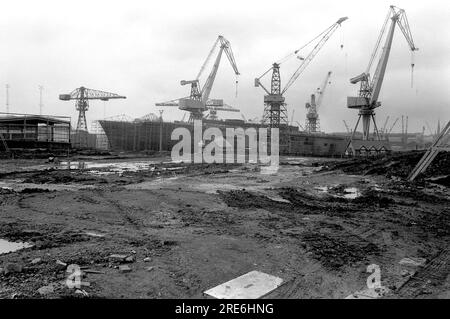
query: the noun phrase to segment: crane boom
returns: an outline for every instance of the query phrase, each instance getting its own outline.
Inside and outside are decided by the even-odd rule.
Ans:
[[[382,129],[383,134],[387,133],[386,132],[387,125],[390,117],[391,116],[387,116]]]
[[[93,100],[98,99],[106,101],[110,99],[124,99],[127,97],[113,93],[97,90],[90,89],[83,87],[81,87],[76,89],[69,94],[60,94],[59,97],[60,100],[68,101],[69,100],[80,100],[78,99]]]
[[[318,94],[318,98],[316,104],[316,108],[317,108],[321,105],[323,98],[327,85],[329,82],[330,77],[332,73],[330,70],[327,74],[323,83],[319,90]]]
[[[392,125],[388,132],[388,134],[390,134],[395,126],[399,119],[398,116]]]
[[[207,57],[200,70],[199,71],[198,76],[197,74],[196,80],[200,80],[199,79],[211,58],[215,50],[220,39],[218,38],[217,38]]]
[[[203,104],[209,99],[209,97],[217,72],[218,68],[220,64],[221,57],[224,50],[232,67],[236,75],[240,74],[237,67],[231,47],[229,41],[224,38],[223,36],[219,36],[218,39],[220,42],[220,49],[212,69],[210,74],[207,79],[201,91]]]
[[[305,69],[320,50],[331,36],[341,24],[343,22],[349,18],[343,17],[338,20],[332,25],[323,32],[324,34],[323,36],[308,55],[297,69],[288,81],[281,94],[284,94],[289,88],[297,79],[299,76]]]

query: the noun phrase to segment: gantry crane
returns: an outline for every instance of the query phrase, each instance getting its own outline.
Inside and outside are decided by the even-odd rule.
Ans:
[[[89,107],[89,100],[98,100],[107,101],[111,99],[124,99],[127,97],[112,93],[90,89],[83,87],[81,87],[76,89],[69,94],[60,94],[59,99],[64,101],[75,100],[76,102],[76,109],[79,113],[77,125],[77,130],[88,131],[87,127],[86,114],[85,114]]]
[[[418,50],[415,45],[412,37],[405,11],[394,6],[390,6],[388,14],[384,22],[366,71],[350,80],[353,85],[360,82],[359,97],[347,97],[347,104],[348,108],[359,109],[359,116],[352,134],[352,140],[362,118],[363,134],[363,140],[366,141],[370,139],[370,124],[373,120],[375,134],[378,140],[380,140],[380,136],[376,125],[374,109],[382,105],[378,100],[382,85],[391,48],[394,33],[396,24],[400,28],[408,43],[413,58],[414,51]],[[387,26],[390,19],[391,22],[376,70],[372,77],[369,72],[380,47],[380,44]],[[414,67],[414,61],[412,58],[411,65],[412,71]]]
[[[329,80],[332,73],[333,72],[329,71],[326,76],[322,86],[318,88],[316,94],[312,94],[310,103],[306,103],[305,107],[306,107],[307,111],[305,128],[307,132],[312,133],[318,132],[320,127],[319,124],[319,116],[317,111],[322,102],[325,91],[328,83],[330,84]],[[316,98],[317,95],[317,100]]]
[[[239,110],[223,103],[223,100],[219,99],[209,99],[209,98],[220,63],[222,55],[224,51],[237,77],[240,74],[237,67],[231,47],[230,42],[222,36],[219,35],[195,79],[187,81],[183,80],[179,83],[182,85],[191,85],[190,96],[161,103],[156,103],[155,106],[178,106],[180,110],[182,110],[190,112],[189,123],[194,120],[203,118],[203,114],[206,110],[210,110],[209,118],[213,119],[217,119],[217,110],[229,111],[234,112],[239,112]],[[219,50],[212,69],[202,88],[200,89],[200,77],[208,64],[217,48],[219,48]],[[238,82],[236,78],[236,87]]]
[[[286,92],[299,77],[322,47],[341,24],[343,22],[349,18],[343,17],[329,27],[313,39],[303,46],[279,61],[275,63],[265,72],[259,77],[255,79],[255,87],[260,87],[265,91],[264,102],[265,106],[264,108],[263,123],[268,124],[272,127],[280,127],[280,125],[287,125],[288,123],[285,99],[284,95]],[[280,65],[293,56],[295,56],[302,61],[300,65],[296,70],[288,81],[284,88],[281,88]],[[306,58],[297,55],[300,51],[319,38],[320,39],[306,57]],[[270,91],[263,86],[261,80],[268,72],[272,71],[271,84]]]
[[[383,126],[381,130],[381,133],[384,139],[386,138],[387,128],[387,126],[390,116],[387,116]]]

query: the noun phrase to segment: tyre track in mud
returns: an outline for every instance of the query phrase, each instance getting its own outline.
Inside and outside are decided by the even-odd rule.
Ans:
[[[100,197],[110,204],[116,208],[120,216],[123,216],[123,219],[134,228],[137,230],[141,230],[143,226],[143,225],[142,221],[135,217],[132,209],[126,206],[121,204],[118,200],[115,200],[106,196],[105,191],[101,189],[96,189],[94,192]]]
[[[447,247],[438,254],[427,264],[423,268],[419,270],[400,287],[396,290],[396,295],[402,298],[414,298],[423,295],[431,294],[432,293],[431,289],[435,289],[443,285],[443,284],[450,273],[450,248]]]

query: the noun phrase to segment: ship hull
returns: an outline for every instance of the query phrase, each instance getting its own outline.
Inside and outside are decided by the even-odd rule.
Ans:
[[[190,131],[193,137],[194,126],[192,124],[179,122],[141,121],[132,122],[101,120],[99,122],[103,129],[107,137],[110,149],[114,151],[134,152],[147,151],[171,151],[172,147],[180,141],[171,139],[172,132],[177,128],[183,127]],[[347,139],[341,136],[325,134],[310,134],[298,131],[297,127],[290,126],[284,129],[280,129],[280,140],[279,151],[281,155],[318,156],[328,156],[332,157],[341,156],[345,153],[345,149],[347,145]],[[257,130],[266,126],[259,124],[240,121],[204,121],[202,127],[203,131],[210,127],[218,128],[223,132],[223,136],[226,136],[226,128],[242,128],[245,130],[249,128],[254,128]]]

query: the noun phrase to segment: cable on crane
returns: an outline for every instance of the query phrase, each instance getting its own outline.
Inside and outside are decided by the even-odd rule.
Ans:
[[[238,83],[239,83],[238,79],[238,75],[234,76],[236,77],[235,84],[235,98],[239,97],[238,96]]]
[[[414,57],[415,57],[414,50],[412,50],[411,53],[411,88],[413,88],[414,74],[414,68],[415,64]]]
[[[314,38],[308,42],[298,49],[294,51],[294,52],[287,55],[276,63],[280,65],[283,63],[287,61],[291,56],[295,55],[301,50],[306,47],[318,38],[320,37],[331,29],[334,25],[325,30]],[[299,57],[300,60],[304,60],[304,58]]]

